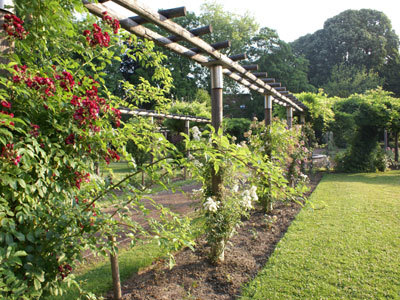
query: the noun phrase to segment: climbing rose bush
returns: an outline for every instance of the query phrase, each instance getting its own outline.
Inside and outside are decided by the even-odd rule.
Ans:
[[[170,172],[173,161],[165,159],[175,149],[151,127],[144,127],[145,120],[140,120],[137,127],[122,122],[119,106],[135,107],[110,94],[105,86],[106,65],[120,60],[117,54],[127,50],[118,38],[124,37],[124,33],[118,31],[120,23],[103,13],[103,21],[93,24],[82,23],[83,29],[69,23],[71,1],[49,0],[36,7],[36,1],[19,3],[19,9],[34,17],[27,24],[29,31],[21,27],[22,21],[14,16],[7,17],[5,34],[15,45],[14,54],[8,57],[9,63],[0,67],[8,72],[0,75],[0,284],[0,299],[42,299],[48,295],[57,295],[63,293],[69,284],[77,284],[72,273],[77,262],[81,261],[83,251],[90,250],[105,254],[114,249],[108,237],[127,228],[133,237],[139,232],[142,236],[147,233],[121,210],[129,205],[143,207],[140,199],[146,191],[128,183],[138,171],[135,162],[125,151],[128,136],[136,140],[141,129],[141,148],[154,156],[154,162],[149,172],[156,183],[164,175],[159,170]],[[170,74],[160,66],[163,56],[155,52],[153,44],[132,38],[129,42],[138,49],[143,48],[138,62],[156,68],[158,86],[151,86],[144,78],[138,86],[123,84],[138,104],[144,96],[151,98],[162,106],[171,85]],[[174,249],[183,244],[192,245],[186,236],[180,239],[180,228],[186,228],[187,223],[165,209],[160,208],[167,223],[172,219],[175,225],[164,226],[159,222],[149,220],[153,234],[157,236],[159,242],[167,245],[168,240],[174,240]],[[119,182],[104,179],[95,173],[95,164],[103,162],[107,164],[118,161],[122,158],[131,162],[133,172]],[[129,191],[121,202],[115,204],[113,216],[104,212],[96,204],[107,192],[123,188]],[[74,36],[66,41],[65,28],[71,29],[67,34]],[[57,34],[50,37],[46,36],[58,28]],[[46,5],[50,5],[57,13],[53,13]],[[41,39],[33,38],[29,34],[36,34]],[[173,234],[169,228],[178,228]],[[47,27],[49,31],[40,31]]]

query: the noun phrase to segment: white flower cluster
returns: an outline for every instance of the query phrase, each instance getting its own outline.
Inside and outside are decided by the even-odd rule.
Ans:
[[[204,203],[203,205],[204,209],[205,209],[211,212],[216,212],[218,209],[218,204],[212,197],[208,197]]]
[[[199,141],[201,137],[201,133],[198,127],[197,126],[193,126],[195,127],[192,127],[192,131],[193,139],[197,141]]]
[[[242,193],[242,206],[247,210],[252,209],[253,207],[252,202],[258,200],[258,197],[256,192],[257,188],[256,186],[252,186],[249,190],[244,190]]]
[[[300,177],[302,181],[306,182],[308,180],[308,176],[302,173],[300,173]]]

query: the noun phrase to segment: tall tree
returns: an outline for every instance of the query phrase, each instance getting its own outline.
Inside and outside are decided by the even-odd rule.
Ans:
[[[355,93],[362,93],[368,90],[375,89],[383,84],[384,79],[380,77],[378,73],[374,72],[373,70],[367,71],[365,66],[360,67],[353,65],[339,64],[341,65],[334,66],[332,70],[331,76],[328,83],[324,85],[324,89],[329,96],[336,96],[345,98]]]
[[[384,85],[388,88],[392,88],[393,84],[389,85],[398,79],[399,74],[395,72],[389,72],[393,67],[397,65],[399,60],[399,39],[392,28],[391,23],[387,16],[383,13],[375,10],[367,9],[360,10],[347,10],[334,17],[327,20],[324,25],[323,29],[300,38],[291,44],[297,55],[304,55],[310,62],[309,78],[311,83],[319,87],[329,82],[334,66],[344,64],[352,66],[365,67],[367,72],[373,70],[386,80]]]
[[[309,65],[308,60],[301,56],[295,56],[291,46],[280,39],[276,31],[266,27],[264,27],[252,38],[251,49],[249,50],[252,60],[258,64],[261,70],[266,70],[269,76],[277,79],[292,92],[299,93],[301,92],[316,91],[315,87],[309,84],[307,74]]]

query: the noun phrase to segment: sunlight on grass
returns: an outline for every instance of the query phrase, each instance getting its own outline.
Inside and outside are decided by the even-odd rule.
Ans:
[[[311,197],[314,209],[309,205],[304,208],[293,223],[264,268],[253,281],[244,288],[242,299],[400,299],[400,237],[399,233],[400,223],[400,171],[372,174],[334,174],[326,175]]]

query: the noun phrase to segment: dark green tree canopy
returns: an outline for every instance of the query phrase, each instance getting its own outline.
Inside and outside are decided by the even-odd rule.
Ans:
[[[355,66],[360,68],[365,67],[367,73],[372,70],[379,73],[380,77],[386,80],[384,85],[390,86],[385,83],[394,83],[393,75],[398,78],[399,74],[393,71],[399,63],[399,39],[392,27],[391,22],[385,14],[376,10],[366,9],[359,10],[347,10],[334,17],[327,20],[324,25],[323,29],[316,32],[302,37],[292,43],[296,55],[304,55],[310,62],[309,77],[311,84],[318,86],[322,86],[328,83],[332,74],[333,67],[342,65]]]

